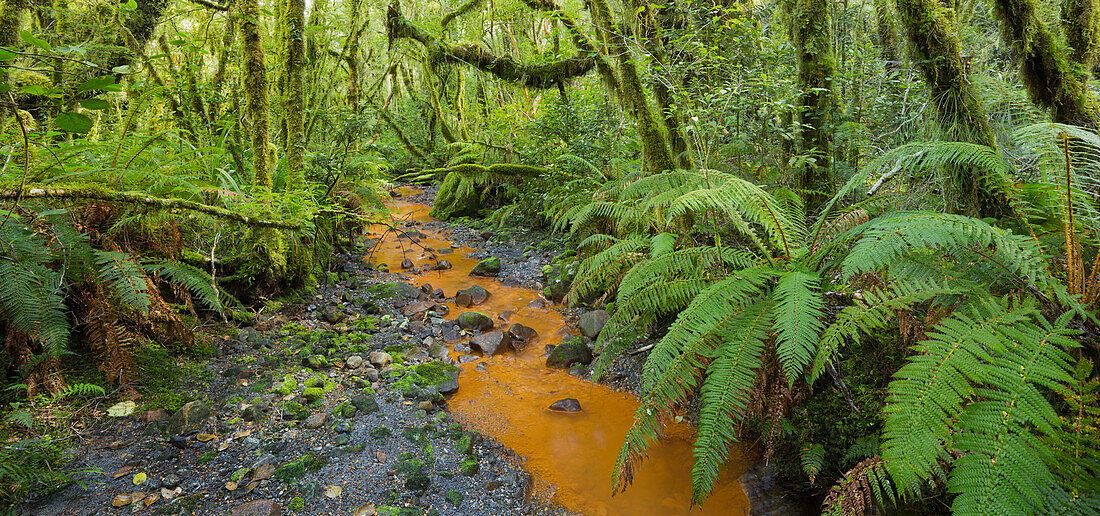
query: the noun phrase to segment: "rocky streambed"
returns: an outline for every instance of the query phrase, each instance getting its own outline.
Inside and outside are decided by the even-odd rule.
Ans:
[[[726,472],[707,505],[689,505],[690,427],[672,427],[670,440],[655,448],[628,491],[611,499],[610,468],[637,404],[632,395],[582,380],[591,359],[590,338],[606,318],[599,312],[563,314],[545,298],[543,269],[550,263],[550,254],[491,232],[440,223],[427,216],[426,194],[394,200],[395,222],[368,235],[371,252],[339,257],[337,274],[313,296],[260,318],[254,326],[216,340],[218,350],[198,376],[199,398],[175,410],[129,411],[119,406],[80,444],[75,466],[95,469],[83,486],[73,485],[33,508],[35,514],[353,514],[747,514],[750,505],[737,478],[755,460],[751,449],[734,449],[734,467]],[[638,361],[621,363],[611,378],[628,387]]]

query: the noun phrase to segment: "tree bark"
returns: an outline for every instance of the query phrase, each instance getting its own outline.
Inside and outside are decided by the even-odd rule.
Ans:
[[[285,57],[286,82],[285,113],[287,124],[287,185],[292,188],[300,188],[304,183],[304,159],[306,143],[304,137],[304,75],[305,47],[304,42],[305,0],[287,0],[287,11],[286,16],[287,28]]]
[[[251,123],[251,144],[253,152],[253,187],[258,190],[270,190],[272,185],[271,170],[268,149],[270,137],[269,118],[268,85],[259,22],[260,11],[257,0],[239,0],[240,26],[243,57],[244,87],[246,98],[246,111]]]
[[[936,108],[941,131],[945,140],[967,142],[996,147],[997,143],[984,107],[979,101],[966,75],[960,51],[958,32],[949,11],[936,0],[897,0],[898,16],[907,36],[914,63],[920,70],[929,89],[930,97]],[[983,183],[978,173],[972,170],[957,170],[954,177],[962,212],[970,216],[1001,217],[1011,212],[1006,200]]]
[[[1100,6],[1098,0],[1063,0],[1061,6],[1061,20],[1067,43],[1071,50],[1070,59],[1082,69],[1078,71],[1086,80],[1097,66],[1100,55]]]
[[[796,172],[796,186],[804,191],[807,211],[812,211],[819,205],[832,197],[836,190],[835,177],[832,171],[832,117],[836,107],[836,99],[833,89],[833,78],[836,66],[829,25],[828,0],[794,0],[789,6],[789,29],[798,60],[798,86],[801,91],[801,129],[799,136],[802,152],[813,157],[813,162],[800,166]]]
[[[1087,87],[1085,71],[1071,66],[1068,61],[1066,47],[1056,39],[1050,29],[1037,16],[1034,0],[995,0],[994,6],[997,16],[1001,18],[1003,39],[1014,51],[1019,67],[1021,78],[1033,103],[1050,111],[1052,119],[1056,122],[1100,129],[1100,107]]]

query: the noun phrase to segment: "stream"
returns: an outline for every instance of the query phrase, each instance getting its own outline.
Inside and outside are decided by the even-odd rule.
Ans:
[[[569,510],[589,515],[628,516],[647,514],[733,515],[749,513],[749,503],[738,479],[758,458],[749,446],[733,445],[729,462],[704,505],[691,505],[692,426],[680,422],[667,427],[665,439],[652,447],[626,492],[612,496],[611,475],[614,463],[639,402],[632,394],[618,391],[545,366],[544,346],[561,342],[562,336],[574,333],[558,310],[545,307],[539,292],[527,288],[506,286],[493,278],[468,276],[478,260],[464,256],[473,249],[458,247],[444,257],[454,266],[448,270],[432,270],[415,276],[412,283],[440,288],[448,295],[476,284],[492,293],[485,303],[464,309],[448,301],[451,318],[465,311],[480,311],[494,318],[498,327],[518,323],[534,328],[540,336],[521,353],[508,352],[462,364],[459,389],[448,402],[449,409],[465,426],[514,450],[535,482],[533,494],[541,500],[555,502]],[[405,259],[426,270],[437,260],[421,248],[398,241],[391,231],[377,246],[372,262],[395,268]],[[394,220],[430,222],[429,207],[397,197],[389,203]],[[418,226],[424,236],[418,244],[433,249],[453,248],[446,235]],[[584,410],[579,413],[559,413],[548,410],[550,404],[564,398],[577,398]],[[406,188],[398,191],[406,195],[417,192]]]

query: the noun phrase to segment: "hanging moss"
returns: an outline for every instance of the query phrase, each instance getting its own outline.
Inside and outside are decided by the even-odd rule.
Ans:
[[[1100,7],[1097,0],[1062,0],[1061,7],[1061,20],[1067,43],[1071,51],[1069,56],[1072,62],[1080,66],[1080,74],[1086,78],[1097,65],[1100,54]]]

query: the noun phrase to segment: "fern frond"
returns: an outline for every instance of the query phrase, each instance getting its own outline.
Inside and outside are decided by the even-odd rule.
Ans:
[[[132,259],[126,252],[96,250],[95,255],[101,280],[107,283],[122,302],[140,313],[148,313],[150,301],[147,291],[146,273]]]
[[[59,274],[41,265],[30,262],[14,263],[0,259],[0,316],[17,330],[36,340],[43,342],[49,354],[55,356],[65,348],[70,332],[70,323],[65,313],[64,294],[62,290],[62,279]]]
[[[208,307],[220,313],[224,313],[224,307],[221,301],[223,294],[217,287],[209,273],[191,265],[174,260],[170,260],[143,266],[145,270],[167,280],[178,284],[196,294],[201,302]]]
[[[756,371],[762,366],[762,358],[768,333],[772,326],[772,302],[765,297],[751,304],[720,330],[722,341],[715,353],[714,361],[709,365],[701,388],[698,433],[693,448],[695,462],[692,468],[692,483],[693,499],[700,504],[710,492],[727,457],[730,443],[736,441],[736,424],[741,418],[749,403],[749,395],[756,376]]]
[[[825,325],[822,321],[824,304],[820,292],[820,276],[809,271],[795,270],[781,275],[773,292],[776,303],[776,352],[788,381],[791,386],[813,360],[819,341],[819,336]]]

